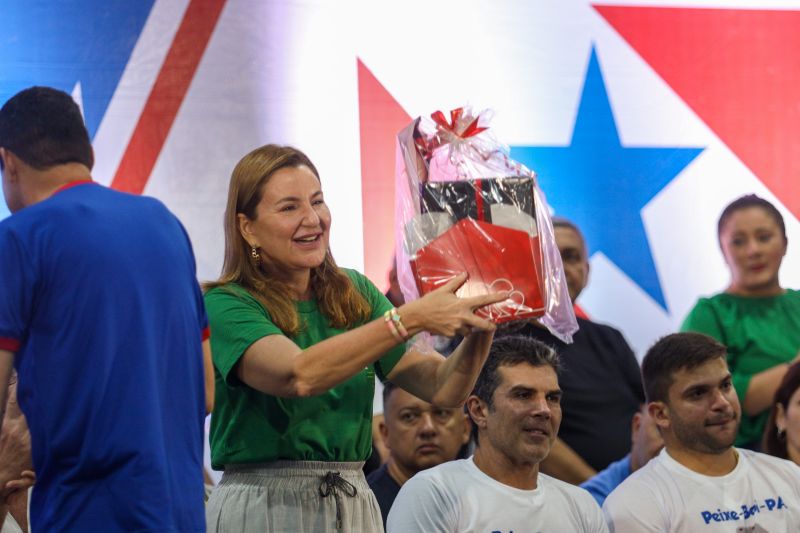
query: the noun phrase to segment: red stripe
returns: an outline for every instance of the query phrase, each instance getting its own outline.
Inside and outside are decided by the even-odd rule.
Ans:
[[[204,341],[210,338],[210,330],[208,326],[207,326],[202,330],[201,335],[201,340]]]
[[[476,211],[477,220],[485,220],[484,203],[482,192],[482,181],[479,179],[475,179],[473,183],[475,189]]]
[[[368,278],[384,288],[394,251],[395,180],[396,134],[411,122],[411,118],[366,66],[359,59],[357,63],[360,137],[362,201],[364,257],[364,271]]]
[[[111,186],[118,190],[139,194],[143,191],[202,57],[226,0],[191,0],[162,67],[157,77]]]
[[[0,337],[0,349],[12,352],[17,352],[20,347],[20,343],[17,339],[5,338]]]
[[[593,6],[691,109],[781,201],[800,220],[800,159],[796,156],[800,150],[800,65],[798,54],[790,51],[800,49],[800,10],[716,9],[616,6]]]

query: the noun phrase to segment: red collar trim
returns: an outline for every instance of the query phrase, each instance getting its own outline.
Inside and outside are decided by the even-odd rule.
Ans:
[[[51,196],[78,185],[89,183],[96,183],[90,179],[83,179],[81,180],[77,180],[69,182],[59,187],[54,191]]]

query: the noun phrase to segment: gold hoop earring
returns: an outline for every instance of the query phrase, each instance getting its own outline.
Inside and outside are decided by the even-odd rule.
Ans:
[[[250,256],[252,261],[257,268],[261,265],[261,258],[258,247],[254,245],[251,245]]]

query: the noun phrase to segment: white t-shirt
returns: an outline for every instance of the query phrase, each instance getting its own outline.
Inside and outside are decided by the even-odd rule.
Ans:
[[[800,467],[791,462],[763,454],[739,449],[739,460],[734,470],[727,475],[715,477],[702,475],[688,469],[669,456],[665,449],[645,466],[630,476],[608,496],[602,509],[612,533],[643,532],[762,533],[799,532],[800,528]]]
[[[451,461],[418,473],[403,485],[391,508],[387,522],[387,533],[425,533],[466,532],[489,533],[608,532],[600,509],[591,495],[585,490],[539,473],[536,490],[520,490],[501,483],[483,473],[470,459]]]
[[[7,514],[5,519],[0,530],[0,533],[23,533],[20,527],[14,518],[10,514]]]

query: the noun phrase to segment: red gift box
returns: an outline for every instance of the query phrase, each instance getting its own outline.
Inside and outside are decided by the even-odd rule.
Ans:
[[[411,260],[411,267],[421,296],[436,289],[460,273],[466,271],[470,277],[457,293],[460,298],[510,290],[509,298],[505,301],[478,309],[475,313],[496,323],[501,323],[519,319],[540,317],[544,312],[542,265],[538,236],[532,236],[527,232],[469,218],[463,218],[443,233],[418,250]]]

